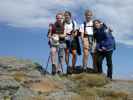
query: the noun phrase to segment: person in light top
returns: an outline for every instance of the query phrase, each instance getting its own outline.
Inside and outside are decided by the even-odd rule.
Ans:
[[[72,73],[72,72],[74,69],[76,62],[76,53],[77,45],[76,38],[75,38],[77,34],[76,30],[78,29],[77,26],[76,20],[75,22],[72,18],[71,12],[67,11],[65,11],[64,16],[64,32],[66,35],[66,43],[65,58],[67,66],[67,73]],[[70,59],[70,53],[72,53],[72,66],[69,65]]]
[[[93,60],[93,66],[95,70],[95,68],[96,64],[95,66],[96,60],[95,62],[95,57],[94,53],[95,47],[93,44],[94,44],[93,37],[93,22],[92,18],[93,14],[92,11],[88,10],[86,10],[84,16],[85,16],[85,20],[83,24],[82,23],[79,29],[80,34],[81,32],[81,36],[83,47],[83,68],[86,69],[87,68],[88,60],[89,53],[90,51],[92,55],[93,54],[92,56]],[[93,52],[92,50],[93,48]]]

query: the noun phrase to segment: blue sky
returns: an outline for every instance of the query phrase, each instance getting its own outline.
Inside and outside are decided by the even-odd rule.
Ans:
[[[49,48],[47,44],[47,38],[46,38],[48,23],[53,22],[54,20],[55,15],[58,11],[69,10],[73,13],[73,15],[74,19],[78,21],[79,25],[84,19],[83,14],[85,9],[89,8],[90,9],[94,12],[94,19],[97,18],[101,19],[111,27],[112,27],[114,31],[114,35],[117,41],[117,48],[113,55],[114,71],[114,78],[129,79],[133,79],[133,63],[131,59],[133,58],[132,56],[133,44],[133,34],[132,36],[133,31],[132,27],[133,27],[132,21],[133,15],[131,12],[133,9],[132,4],[133,6],[133,1],[131,0],[122,1],[118,0],[117,1],[113,0],[105,1],[107,0],[88,0],[90,1],[84,0],[77,0],[76,3],[72,0],[63,0],[61,3],[61,0],[55,0],[54,2],[51,0],[23,0],[19,1],[15,0],[2,0],[0,4],[0,56],[14,56],[19,58],[30,59],[40,62],[40,63],[45,65],[49,54]],[[105,64],[104,62],[104,69],[106,69]]]

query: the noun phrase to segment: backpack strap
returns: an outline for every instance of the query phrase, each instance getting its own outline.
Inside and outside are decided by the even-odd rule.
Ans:
[[[75,30],[75,24],[73,20],[72,21],[72,28],[71,35]]]
[[[53,26],[54,26],[51,22],[49,25],[48,34],[47,32],[47,37],[52,36],[54,32]]]
[[[75,29],[75,25],[73,19],[72,21],[72,26],[73,30],[72,31],[76,30]]]
[[[85,20],[83,26],[84,24],[84,34],[86,30],[86,23]]]

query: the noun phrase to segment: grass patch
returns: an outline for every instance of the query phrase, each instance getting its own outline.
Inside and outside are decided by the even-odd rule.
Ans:
[[[108,90],[103,88],[104,89],[99,89],[101,88],[97,89],[99,88],[95,89],[95,91],[97,92],[97,96],[98,95],[101,97],[114,98],[112,99],[108,99],[111,100],[120,100],[117,98],[122,98],[122,100],[126,100],[128,96],[128,93],[123,91],[119,91],[115,90],[117,91],[112,90]]]
[[[103,86],[108,83],[109,83],[109,81],[106,77],[106,76],[98,74],[91,74],[81,73],[83,74],[80,74],[76,75],[78,74],[70,76],[70,79],[75,82],[79,84],[79,87],[98,87]]]
[[[19,82],[27,80],[26,79],[26,75],[22,72],[16,72],[12,75],[15,80]]]

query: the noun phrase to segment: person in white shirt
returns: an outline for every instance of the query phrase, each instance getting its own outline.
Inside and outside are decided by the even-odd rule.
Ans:
[[[67,66],[67,73],[70,74],[73,72],[76,62],[76,55],[77,43],[75,38],[77,34],[76,30],[78,29],[77,26],[76,20],[75,22],[72,18],[72,17],[71,13],[69,11],[65,11],[64,16],[64,32],[66,35],[66,43],[65,58]],[[69,66],[70,59],[69,55],[70,57],[70,53],[72,53],[72,66]]]
[[[84,16],[85,14],[85,22],[82,24],[81,25],[79,31],[81,32],[81,36],[83,47],[83,68],[86,70],[88,62],[89,52],[91,52],[93,41],[93,22],[92,18],[93,14],[92,11],[88,10],[86,10]],[[95,58],[94,60],[95,56],[93,56],[93,65],[94,67],[95,60]]]

